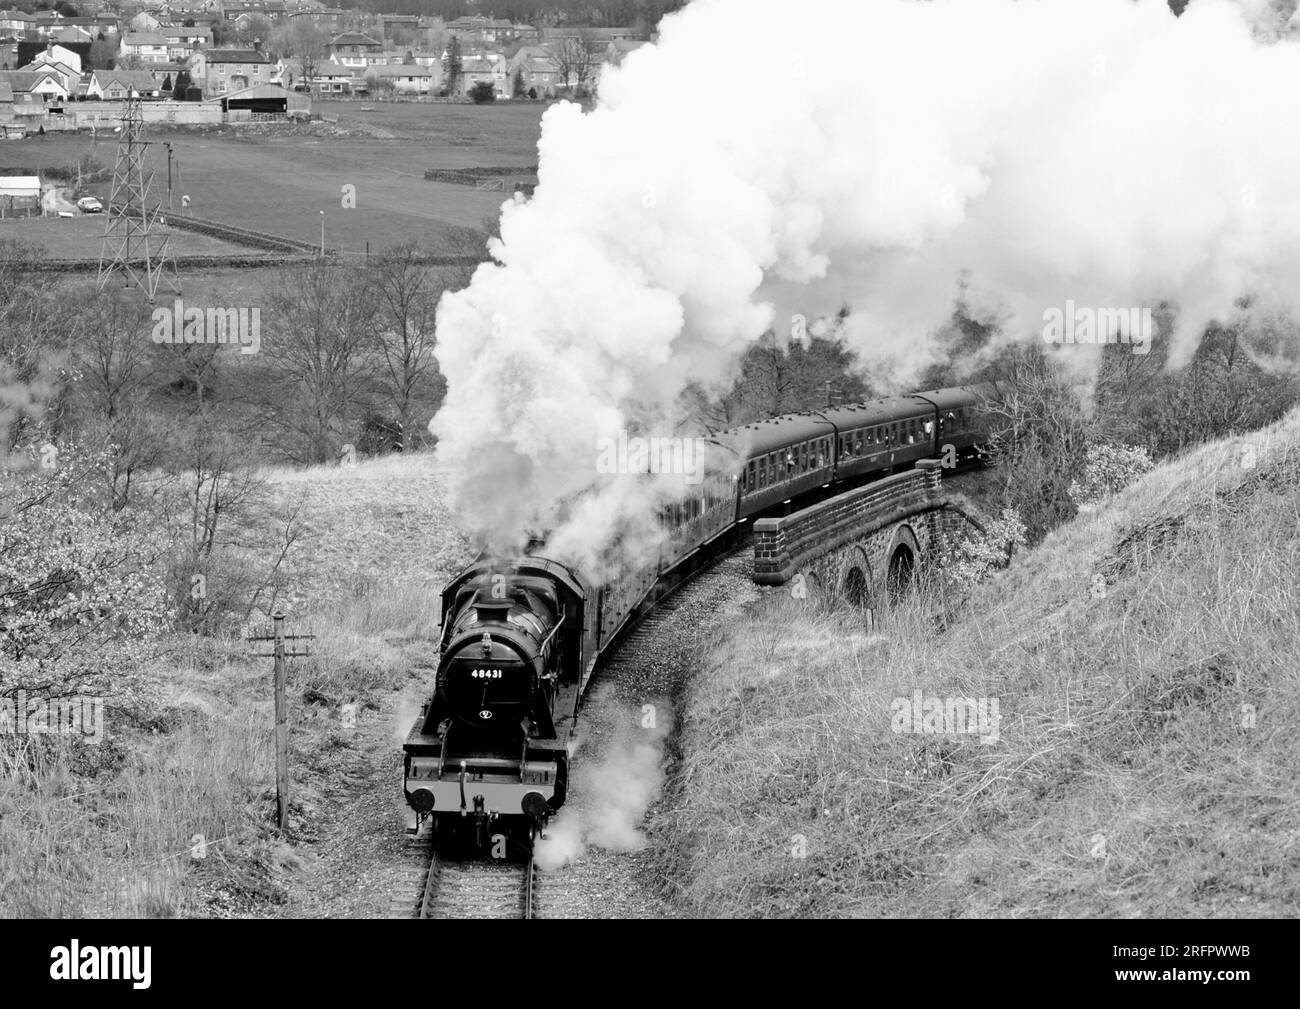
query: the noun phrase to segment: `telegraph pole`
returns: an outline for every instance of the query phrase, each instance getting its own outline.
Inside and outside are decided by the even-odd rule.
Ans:
[[[173,156],[172,145],[170,142],[164,142],[163,146],[166,148],[168,161],[168,172],[167,193],[168,199],[167,203],[169,212],[172,208],[172,160]]]
[[[284,634],[284,613],[277,611],[273,616],[273,630],[268,634],[252,635],[247,639],[251,642],[274,641],[274,650],[270,653],[252,653],[258,657],[274,657],[274,691],[276,766],[277,822],[281,832],[285,829],[289,800],[288,745],[288,722],[286,692],[286,658],[306,656],[310,654],[308,645],[298,651],[296,644],[290,649],[286,649],[286,641],[293,642],[315,639],[313,634],[289,635]]]

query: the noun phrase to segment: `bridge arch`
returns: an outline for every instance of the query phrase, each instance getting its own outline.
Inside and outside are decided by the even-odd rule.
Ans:
[[[891,600],[896,600],[905,594],[914,582],[922,553],[916,533],[907,523],[896,525],[885,553],[885,589]]]
[[[877,593],[871,563],[863,547],[856,544],[847,551],[841,564],[837,584],[840,596],[852,606],[860,608],[870,608]]]

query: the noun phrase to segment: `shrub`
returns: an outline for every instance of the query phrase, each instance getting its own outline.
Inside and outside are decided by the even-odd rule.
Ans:
[[[953,588],[967,592],[992,571],[1006,566],[1016,547],[1025,545],[1026,529],[1018,513],[1012,509],[1003,509],[999,517],[988,524],[982,533],[968,534],[945,560],[944,572]]]
[[[493,85],[485,80],[477,83],[470,89],[469,94],[474,103],[479,104],[494,102],[496,97]]]
[[[1096,501],[1117,492],[1137,477],[1151,470],[1154,464],[1145,447],[1135,446],[1096,444],[1088,448],[1081,481],[1071,481],[1068,491],[1071,498],[1077,506]]]

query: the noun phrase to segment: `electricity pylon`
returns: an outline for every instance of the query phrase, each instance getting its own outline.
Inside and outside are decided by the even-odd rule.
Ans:
[[[160,208],[149,196],[154,172],[147,150],[143,117],[139,98],[133,93],[126,103],[119,135],[112,193],[106,212],[106,226],[102,241],[97,290],[102,292],[114,274],[121,271],[128,287],[134,285],[144,292],[149,303],[153,304],[160,283],[165,283],[176,295],[181,293],[175,261],[168,249],[168,237],[154,231]]]

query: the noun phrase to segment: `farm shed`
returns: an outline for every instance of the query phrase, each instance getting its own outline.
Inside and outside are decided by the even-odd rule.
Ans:
[[[255,114],[290,114],[309,115],[311,108],[310,96],[288,90],[279,85],[268,83],[254,86],[238,91],[212,97],[206,101],[211,104],[219,104],[223,112],[246,111]]]
[[[18,210],[29,211],[40,207],[41,185],[38,176],[0,176],[0,216],[7,216]]]

